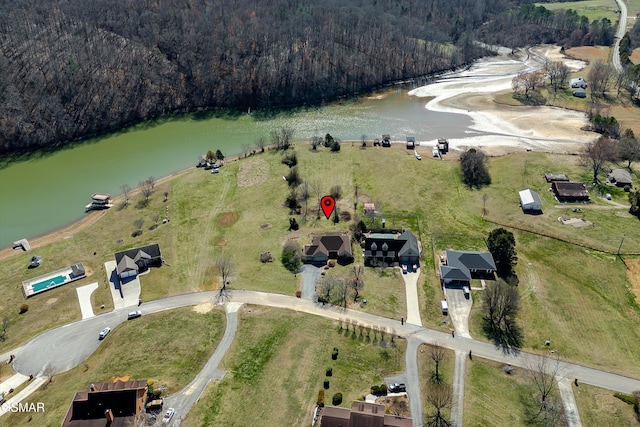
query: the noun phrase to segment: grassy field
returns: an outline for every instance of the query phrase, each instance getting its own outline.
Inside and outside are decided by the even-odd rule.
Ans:
[[[418,359],[419,377],[422,402],[422,411],[425,416],[430,416],[436,413],[433,406],[428,402],[426,398],[429,387],[432,386],[432,377],[435,373],[435,364],[430,355],[431,346],[424,344],[419,347],[417,355]],[[446,350],[445,356],[439,364],[439,373],[443,384],[452,387],[455,365],[455,352],[450,350]],[[446,408],[442,414],[446,420],[450,420],[450,408]]]
[[[465,426],[525,426],[530,425],[527,421],[527,403],[531,397],[535,395],[536,389],[525,375],[525,370],[518,368],[514,368],[512,373],[508,374],[503,371],[503,365],[495,362],[475,357],[467,363],[465,387],[464,410],[464,418],[463,422]],[[558,397],[557,388],[554,392]]]
[[[620,14],[613,12],[619,8],[614,0],[585,0],[581,1],[554,3],[536,3],[536,6],[543,6],[549,10],[554,10],[571,9],[577,12],[579,15],[588,17],[590,22],[597,19],[606,18],[610,20],[614,25],[619,19],[619,15]]]
[[[574,394],[579,410],[582,426],[635,426],[640,425],[640,420],[636,419],[632,406],[615,397],[611,391],[598,388],[583,384],[576,388],[574,386]]]
[[[235,426],[258,425],[262,426],[311,425],[311,417],[317,401],[319,390],[324,390],[323,381],[329,379],[329,388],[325,391],[325,405],[331,405],[333,394],[340,392],[343,396],[342,407],[350,408],[353,400],[361,399],[368,393],[371,386],[383,384],[384,377],[404,371],[404,354],[406,346],[405,340],[395,339],[392,343],[387,335],[384,340],[349,330],[339,328],[338,322],[333,322],[309,315],[275,309],[247,306],[239,311],[239,326],[237,335],[231,348],[223,360],[223,368],[227,370],[227,376],[221,381],[211,383],[200,400],[189,413],[185,421],[188,426],[209,426],[216,425]],[[331,352],[335,346],[340,350],[337,360],[332,360]],[[325,376],[327,367],[332,367],[332,377]]]
[[[166,394],[174,393],[188,384],[207,361],[217,346],[224,332],[225,326],[225,313],[221,307],[211,307],[209,311],[203,310],[197,311],[192,308],[185,308],[147,315],[133,321],[127,322],[116,328],[91,356],[81,365],[67,372],[53,377],[52,382],[45,385],[29,397],[29,402],[44,402],[45,411],[36,413],[10,413],[3,416],[0,425],[7,426],[35,425],[40,426],[59,426],[65,415],[76,392],[88,390],[91,383],[111,381],[116,378],[143,379],[153,379],[156,389],[164,385],[167,389]],[[185,334],[184,330],[189,330],[189,335]]]

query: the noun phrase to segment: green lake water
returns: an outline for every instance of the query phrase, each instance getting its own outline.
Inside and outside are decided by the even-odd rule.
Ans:
[[[92,194],[98,192],[118,196],[124,183],[135,189],[139,182],[152,176],[157,179],[195,165],[198,155],[219,149],[228,157],[240,153],[245,143],[255,149],[254,142],[263,135],[269,141],[269,132],[285,126],[296,129],[294,140],[308,140],[315,135],[323,136],[327,133],[342,140],[360,140],[363,133],[370,141],[384,133],[391,134],[393,139],[403,141],[407,135],[415,136],[417,141],[433,140],[439,137],[460,138],[471,122],[465,115],[429,112],[424,108],[426,101],[406,95],[406,91],[392,90],[369,96],[318,107],[295,109],[268,114],[260,112],[187,115],[149,122],[128,128],[116,133],[92,139],[43,157],[17,162],[0,170],[0,247],[4,247],[19,239],[36,237],[80,219]]]

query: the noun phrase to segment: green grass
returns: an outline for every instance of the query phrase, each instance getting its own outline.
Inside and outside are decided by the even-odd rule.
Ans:
[[[200,400],[188,414],[185,423],[191,426],[223,425],[228,426],[258,425],[265,426],[296,425],[309,425],[319,390],[323,388],[323,381],[328,378],[330,382],[329,390],[325,390],[325,404],[331,405],[331,398],[337,391],[343,394],[342,407],[350,407],[353,400],[360,399],[367,394],[372,385],[382,383],[384,377],[404,370],[405,341],[396,338],[392,344],[387,335],[384,341],[370,339],[358,332],[354,335],[352,330],[340,329],[337,322],[333,322],[309,315],[268,308],[248,306],[239,312],[239,325],[237,337],[222,363],[229,373],[223,380],[211,383]],[[333,347],[338,347],[339,353],[337,360],[331,358]],[[333,376],[325,377],[325,369],[332,366]]]
[[[613,425],[620,426],[631,426],[640,424],[640,420],[636,419],[632,406],[615,397],[611,391],[598,388],[580,383],[579,387],[574,387],[574,393],[583,426]]]
[[[76,392],[88,390],[92,382],[107,382],[117,377],[130,376],[130,379],[153,379],[156,389],[163,385],[167,387],[166,394],[174,393],[187,385],[202,368],[217,346],[224,332],[225,326],[225,314],[223,309],[216,307],[206,313],[198,313],[191,308],[183,308],[144,316],[134,321],[124,323],[115,329],[99,347],[97,351],[79,366],[65,373],[54,376],[52,382],[29,396],[29,402],[44,402],[46,412],[30,413],[10,413],[2,417],[2,425],[10,426],[27,425],[50,426],[59,426],[67,411]],[[28,423],[29,415],[33,419]]]
[[[430,355],[431,345],[424,344],[419,347],[417,355],[418,362],[420,386],[423,414],[428,416],[436,412],[433,407],[426,399],[427,393],[430,386],[432,386],[432,377],[435,373],[435,363]],[[439,374],[443,385],[452,386],[455,367],[455,352],[451,350],[446,350],[445,356],[441,361],[439,365]],[[450,407],[443,412],[444,418],[450,421]]]
[[[501,364],[476,357],[467,362],[465,388],[463,424],[467,426],[528,426],[525,415],[527,398],[535,393],[535,387],[529,383],[522,369],[514,368],[514,372],[510,375],[503,372]]]
[[[590,22],[596,19],[607,18],[615,25],[619,18],[619,14],[613,12],[618,9],[617,4],[612,0],[583,0],[583,1],[552,3],[536,3],[536,6],[543,6],[549,10],[562,10],[571,9],[577,12],[579,15],[588,17]]]

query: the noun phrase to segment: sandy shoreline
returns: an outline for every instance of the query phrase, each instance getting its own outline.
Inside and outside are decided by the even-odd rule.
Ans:
[[[512,91],[511,82],[514,76],[519,72],[540,67],[544,58],[555,60],[561,60],[574,71],[581,69],[587,64],[561,55],[558,47],[542,46],[532,50],[531,54],[514,56],[504,55],[479,61],[469,69],[440,80],[433,84],[412,90],[409,94],[414,96],[430,98],[425,107],[429,110],[433,111],[468,115],[474,123],[467,132],[470,136],[463,138],[449,139],[450,147],[455,150],[463,150],[472,146],[481,148],[491,155],[501,155],[517,151],[530,150],[565,153],[576,153],[588,142],[596,139],[599,135],[593,132],[581,130],[589,123],[584,112],[549,106],[517,106],[500,104],[495,101],[496,95]]]
[[[582,112],[555,107],[543,106],[534,107],[505,105],[495,102],[496,94],[511,90],[511,81],[516,72],[540,66],[542,56],[554,60],[562,60],[574,71],[584,67],[586,63],[562,56],[558,47],[542,46],[532,50],[536,54],[515,56],[505,55],[480,60],[467,70],[446,77],[433,84],[412,90],[409,94],[430,99],[425,106],[427,110],[468,115],[474,123],[467,132],[470,136],[463,138],[449,139],[450,149],[462,151],[472,146],[481,148],[489,155],[504,155],[512,152],[530,150],[561,153],[577,153],[586,142],[597,138],[598,134],[582,130],[587,123],[586,115]],[[107,211],[88,212],[81,220],[29,240],[32,250],[59,240],[69,238],[101,218]],[[0,260],[23,252],[7,247],[0,249]],[[194,168],[188,168],[157,180],[157,184],[163,183],[183,174]],[[121,195],[114,198],[114,204],[122,200]],[[129,196],[135,195],[139,190],[134,189]],[[225,160],[236,161],[240,156]],[[428,142],[425,149],[431,150]]]

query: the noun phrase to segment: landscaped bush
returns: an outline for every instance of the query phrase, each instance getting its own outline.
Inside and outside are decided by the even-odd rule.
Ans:
[[[22,314],[28,311],[29,307],[28,304],[24,303],[20,306],[19,314]]]
[[[136,237],[140,236],[142,234],[142,230],[136,230],[130,235],[135,238]]]
[[[332,367],[328,367],[326,370],[326,376],[332,376]]]
[[[300,245],[296,242],[292,241],[288,241],[284,246],[281,260],[285,268],[293,273],[297,272],[300,267],[302,263],[302,251]]]
[[[297,165],[298,161],[297,156],[295,152],[291,152],[293,153],[287,155],[283,158],[282,163],[286,165],[290,168],[291,168]]]
[[[297,290],[295,294],[295,295],[297,298],[301,298],[301,291],[299,290]]]
[[[317,401],[317,405],[321,407],[324,407],[324,401],[325,393],[324,389],[320,389],[322,390],[319,390]]]
[[[375,385],[371,387],[371,394],[378,395],[386,395],[388,391],[387,388],[386,384],[381,384],[383,385],[377,386]]]
[[[325,390],[328,389],[329,389],[330,381],[328,380],[324,380],[324,384],[323,385]]]
[[[332,359],[335,360],[337,359],[339,351],[337,347],[334,347],[332,353]]]
[[[332,404],[335,406],[337,406],[341,404],[343,399],[343,397],[341,393],[339,392],[335,394],[334,395],[332,399]]]

